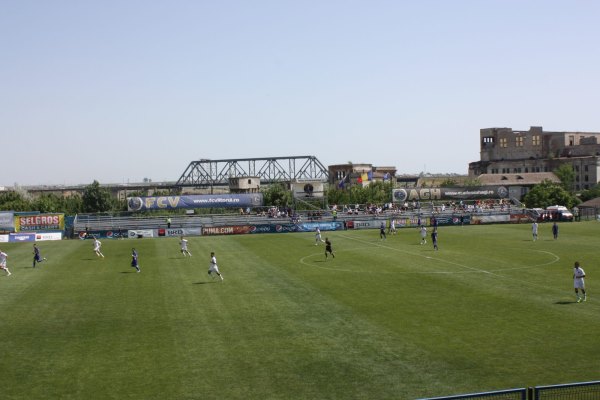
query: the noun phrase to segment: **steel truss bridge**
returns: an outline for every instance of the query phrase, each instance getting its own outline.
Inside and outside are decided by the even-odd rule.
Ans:
[[[212,160],[204,159],[197,161],[192,160],[175,185],[183,187],[201,187],[228,186],[230,178],[251,177],[259,177],[261,184],[269,184],[277,182],[312,181],[321,181],[326,182],[328,178],[328,170],[315,156],[295,156],[293,157],[280,157]]]

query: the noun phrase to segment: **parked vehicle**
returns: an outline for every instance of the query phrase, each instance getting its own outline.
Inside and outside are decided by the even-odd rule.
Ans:
[[[547,220],[558,221],[573,221],[573,214],[564,206],[554,205],[556,206],[550,206],[546,208]]]

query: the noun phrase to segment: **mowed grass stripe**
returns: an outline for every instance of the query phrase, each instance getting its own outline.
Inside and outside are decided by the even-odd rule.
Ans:
[[[323,245],[314,246],[314,234],[295,234],[189,238],[193,258],[182,258],[177,238],[104,241],[105,261],[94,257],[90,241],[43,242],[43,255],[50,259],[38,269],[26,268],[31,262],[31,244],[10,245],[11,264],[18,266],[10,278],[0,277],[2,329],[8,339],[0,344],[5,381],[6,398],[347,398],[410,398],[538,384],[594,379],[600,356],[594,333],[600,328],[594,296],[585,304],[573,304],[571,263],[579,258],[592,278],[598,258],[594,246],[598,224],[562,224],[559,241],[541,240],[532,244],[529,227],[522,225],[440,228],[440,252],[433,253],[430,244],[420,246],[418,231],[405,230],[381,243],[377,231],[326,232],[333,242],[336,259],[325,259]],[[210,252],[215,251],[226,282],[214,282],[206,275]],[[131,246],[138,248],[142,273],[137,275],[129,265]],[[589,369],[575,369],[583,353],[588,359]],[[561,260],[551,264],[552,257],[538,250],[556,254]],[[594,279],[587,281],[592,294]]]

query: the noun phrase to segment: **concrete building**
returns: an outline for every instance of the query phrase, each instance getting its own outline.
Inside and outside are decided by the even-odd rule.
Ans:
[[[575,173],[575,190],[587,189],[595,185],[600,179],[600,132],[560,132],[544,131],[542,127],[531,127],[526,131],[515,131],[511,128],[486,128],[480,130],[480,160],[469,164],[469,177],[476,178],[483,174],[520,174],[552,172],[563,164],[570,165]]]

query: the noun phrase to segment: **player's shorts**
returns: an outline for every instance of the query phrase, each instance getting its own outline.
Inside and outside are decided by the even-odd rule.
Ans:
[[[217,273],[218,275],[220,272],[218,266],[215,264],[211,264],[208,271],[209,274],[213,272]]]
[[[34,260],[38,262],[41,260],[41,256],[39,255],[34,255]]]
[[[584,279],[582,278],[578,278],[580,279],[574,279],[574,288],[581,289],[585,289]]]
[[[6,267],[6,261],[2,262],[0,262],[0,268],[5,269]]]

